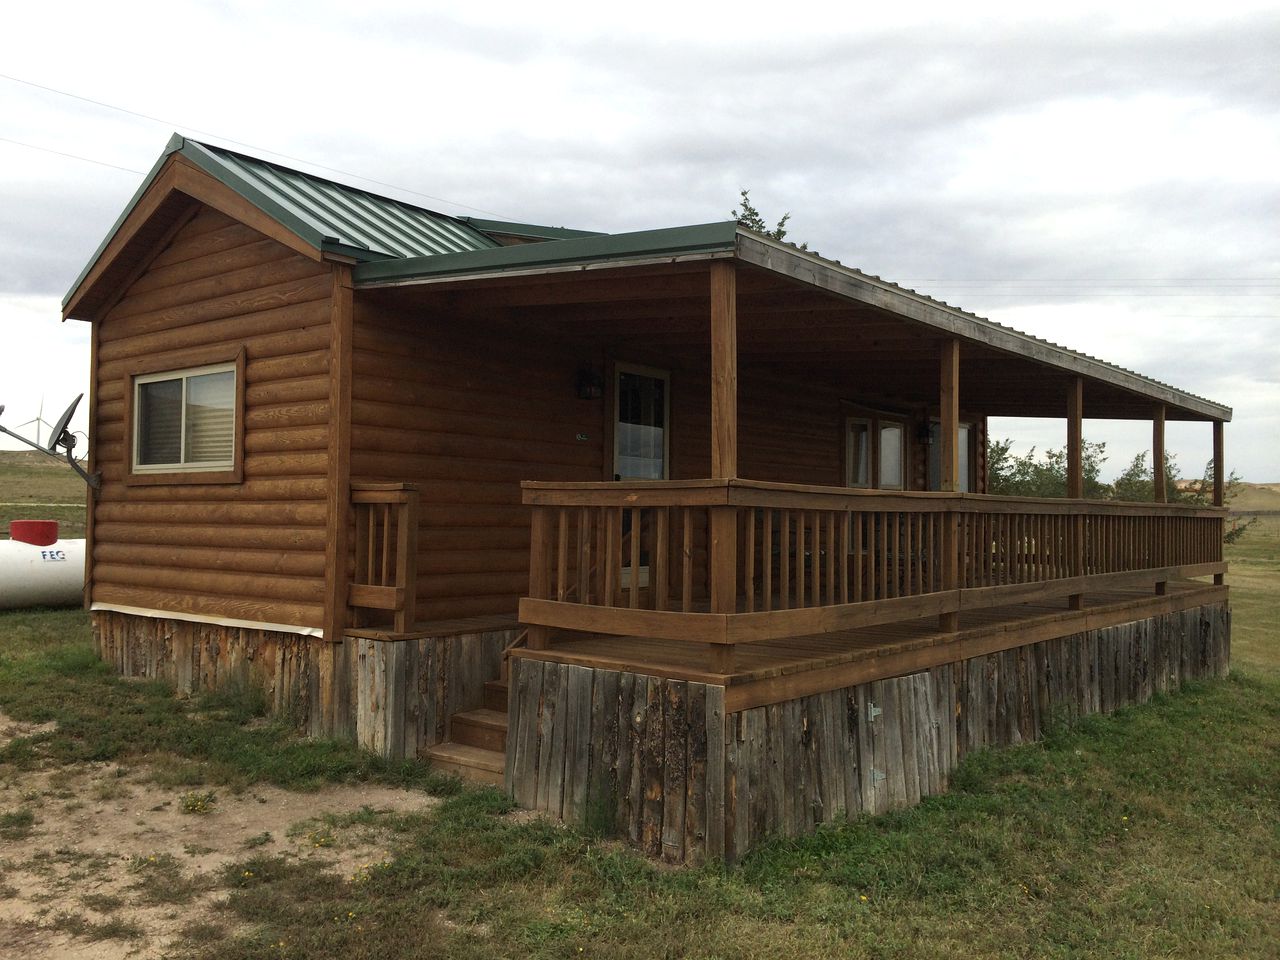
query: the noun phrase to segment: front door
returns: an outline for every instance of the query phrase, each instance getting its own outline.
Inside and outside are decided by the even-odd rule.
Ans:
[[[614,386],[615,408],[613,467],[615,480],[661,480],[669,478],[669,373],[661,370],[619,363],[616,369]],[[652,532],[648,511],[639,512],[641,529],[633,529],[631,510],[623,510],[621,531],[623,540],[621,582],[622,589],[643,589],[649,585],[649,549]],[[640,565],[634,572],[631,568],[629,543],[632,537],[640,537]]]

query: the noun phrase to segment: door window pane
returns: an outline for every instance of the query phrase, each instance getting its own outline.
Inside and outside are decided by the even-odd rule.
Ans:
[[[617,399],[618,415],[615,429],[616,449],[615,472],[624,479],[664,479],[667,474],[666,451],[667,382],[664,378],[620,369],[617,384]]]

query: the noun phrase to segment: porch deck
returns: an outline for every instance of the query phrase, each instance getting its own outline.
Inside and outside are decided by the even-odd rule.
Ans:
[[[763,641],[738,647],[731,672],[721,673],[710,670],[701,644],[634,636],[560,634],[550,649],[514,648],[512,656],[726,686],[725,710],[731,712],[882,679],[1021,646],[1226,600],[1227,587],[1189,579],[1168,582],[1165,594],[1153,594],[1150,588],[1117,588],[1086,595],[1081,609],[1072,609],[1068,597],[960,611],[958,632],[941,631],[936,617]]]

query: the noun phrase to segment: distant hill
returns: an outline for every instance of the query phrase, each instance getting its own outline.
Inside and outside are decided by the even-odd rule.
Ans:
[[[1280,483],[1239,483],[1235,497],[1228,504],[1230,510],[1234,513],[1280,512]]]

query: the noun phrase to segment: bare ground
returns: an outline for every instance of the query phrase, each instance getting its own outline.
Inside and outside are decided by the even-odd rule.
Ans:
[[[367,823],[335,828],[317,819],[326,814],[351,814],[367,807],[379,812],[423,812],[439,802],[425,793],[379,786],[335,786],[304,794],[269,786],[253,786],[239,794],[215,788],[212,801],[202,802],[206,788],[191,791],[156,785],[147,767],[106,764],[63,765],[11,773],[0,785],[0,814],[20,813],[29,824],[12,821],[0,839],[0,957],[22,957],[26,960],[106,960],[161,957],[179,932],[201,922],[234,933],[232,914],[218,908],[226,890],[213,887],[229,865],[259,854],[293,856],[321,862],[356,883],[363,869],[386,859],[385,833]],[[41,727],[16,723],[0,714],[0,742],[40,732]],[[188,812],[183,806],[205,807],[205,812]]]

